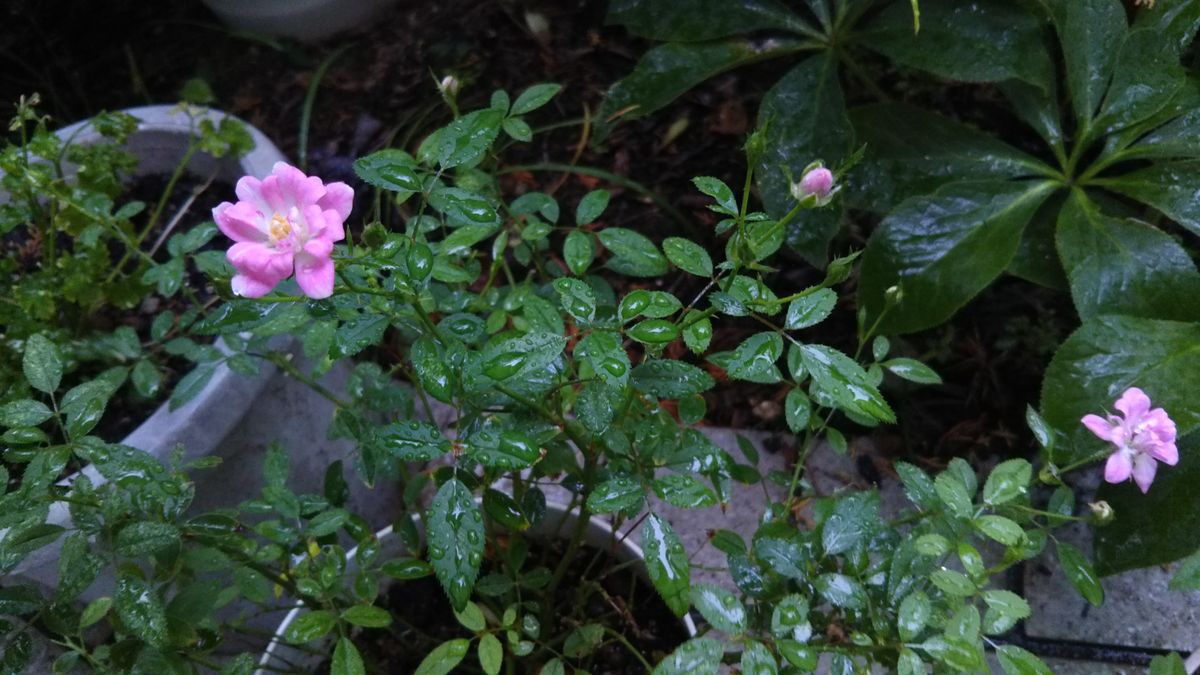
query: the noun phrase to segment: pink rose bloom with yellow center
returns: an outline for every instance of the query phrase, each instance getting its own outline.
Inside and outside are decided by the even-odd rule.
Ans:
[[[351,212],[354,191],[342,181],[326,184],[319,178],[307,176],[300,170],[283,162],[277,162],[270,175],[261,180],[251,176],[242,177],[236,185],[237,203],[224,202],[213,209],[213,216],[220,230],[235,242],[228,250],[227,257],[238,273],[232,278],[232,290],[237,295],[253,298],[262,297],[294,273],[298,284],[305,295],[316,299],[330,297],[334,283],[334,264],[331,257],[334,243],[345,239],[344,222]]]
[[[1111,483],[1121,483],[1132,477],[1143,493],[1147,492],[1155,477],[1158,461],[1172,466],[1178,463],[1178,450],[1176,444],[1176,425],[1162,408],[1150,409],[1151,401],[1141,389],[1134,387],[1126,390],[1113,405],[1123,416],[1109,415],[1105,418],[1092,414],[1084,416],[1081,421],[1096,436],[1111,443],[1115,449],[1107,460],[1104,478]]]

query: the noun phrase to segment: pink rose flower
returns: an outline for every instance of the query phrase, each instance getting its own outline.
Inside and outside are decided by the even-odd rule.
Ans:
[[[1126,390],[1113,405],[1123,416],[1109,415],[1105,418],[1090,414],[1083,417],[1081,422],[1100,439],[1110,442],[1116,448],[1106,462],[1105,480],[1111,483],[1118,483],[1128,480],[1131,476],[1143,493],[1147,492],[1155,477],[1158,461],[1172,466],[1178,463],[1178,451],[1176,445],[1176,425],[1162,408],[1150,409],[1151,401],[1141,389],[1134,387]]]
[[[238,273],[232,279],[233,293],[245,297],[260,298],[294,273],[298,284],[305,295],[317,299],[331,296],[334,282],[333,244],[345,238],[344,222],[351,212],[354,191],[341,181],[325,185],[320,178],[307,176],[298,169],[283,162],[274,165],[271,175],[261,180],[251,176],[242,177],[236,185],[237,203],[224,202],[213,209],[213,216],[220,230],[235,242],[228,250],[227,257]]]
[[[829,196],[833,186],[834,180],[832,172],[828,169],[824,167],[818,167],[809,171],[802,177],[799,187],[799,192],[805,195],[814,195],[821,199]]]

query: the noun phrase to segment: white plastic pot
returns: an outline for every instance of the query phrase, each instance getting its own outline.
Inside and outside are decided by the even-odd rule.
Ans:
[[[364,24],[395,0],[203,0],[205,5],[210,9],[225,23],[238,30],[299,39],[303,41],[316,41],[354,27]]]
[[[297,605],[284,617],[261,658],[255,675],[269,675],[274,669],[315,667],[324,657],[300,651],[286,642],[283,637],[291,624],[306,610],[303,606]],[[640,547],[628,538],[620,538],[607,521],[597,516],[589,518],[583,542],[592,548],[611,551],[619,563],[637,562],[635,569],[639,575],[648,582],[648,577],[643,562],[644,554]],[[528,531],[530,535],[541,538],[560,537],[566,538],[574,529],[578,520],[578,512],[557,503],[551,502],[546,505],[546,515]],[[376,534],[381,544],[381,556],[394,557],[405,554],[405,548],[399,537],[393,534],[393,528],[389,526]],[[680,620],[690,638],[698,632],[690,614],[686,614]],[[354,570],[356,548],[348,552],[348,573]]]

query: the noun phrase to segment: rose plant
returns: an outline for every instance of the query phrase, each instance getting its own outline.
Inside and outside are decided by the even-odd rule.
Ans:
[[[1084,554],[1052,535],[1063,522],[1112,518],[1107,509],[1081,514],[1062,475],[1105,458],[1144,477],[1146,459],[1173,460],[1174,424],[1135,390],[1116,406],[1125,416],[1080,421],[1114,446],[1083,461],[1035,467],[1024,458],[1001,462],[984,477],[959,458],[934,477],[912,464],[895,465],[912,508],[885,514],[875,488],[819,495],[805,475],[808,456],[820,441],[844,450],[846,424],[870,427],[896,421],[880,389],[887,377],[937,385],[939,376],[918,361],[894,355],[876,320],[860,312],[854,354],[804,339],[839,304],[835,288],[851,277],[857,254],[834,260],[819,285],[783,289],[772,263],[790,225],[826,207],[846,173],[809,161],[779,219],[750,208],[753,171],[771,145],[761,131],[748,139],[749,170],[740,195],[716,177],[695,178],[728,239],[718,256],[682,236],[655,242],[639,231],[604,224],[611,195],[602,188],[581,194],[566,217],[559,198],[538,190],[511,194],[500,181],[501,133],[519,143],[534,133],[526,119],[559,92],[555,85],[535,85],[513,99],[503,92],[427,136],[414,153],[388,148],[356,161],[357,175],[379,192],[376,219],[354,233],[349,189],[281,164],[266,180],[239,182],[236,202],[219,205],[213,216],[232,242],[217,280],[235,293],[195,324],[196,332],[247,332],[234,355],[271,360],[324,392],[338,407],[330,432],[356,441],[355,455],[329,465],[319,495],[289,489],[289,454],[306,450],[275,445],[266,452],[262,492],[235,508],[189,514],[195,487],[187,475],[215,464],[166,466],[72,426],[68,395],[56,396],[64,360],[56,350],[30,340],[22,356],[27,385],[47,395],[48,420],[64,425],[62,441],[43,435],[31,441],[31,459],[18,485],[0,494],[0,571],[10,570],[31,552],[65,536],[57,588],[0,587],[0,624],[7,668],[24,668],[41,635],[59,650],[56,671],[252,673],[260,658],[235,648],[237,633],[254,634],[256,614],[294,604],[300,612],[279,637],[340,675],[366,672],[364,638],[384,627],[421,657],[415,672],[593,672],[614,653],[655,673],[716,672],[723,662],[756,673],[812,671],[824,655],[835,672],[852,673],[876,665],[902,672],[979,671],[990,645],[1007,673],[1049,672],[1036,656],[1006,641],[1005,634],[1030,613],[1027,602],[998,583],[1006,569],[1052,545],[1076,589],[1097,604],[1104,592]],[[628,614],[636,599],[604,584],[624,568],[584,545],[582,524],[558,544],[530,535],[545,513],[550,485],[563,489],[580,524],[597,514],[632,527],[646,555],[641,565],[656,601],[674,618],[694,609],[706,620],[705,634],[655,652],[635,647],[645,631]],[[715,372],[733,380],[785,386],[786,424],[801,440],[793,471],[761,473],[752,445],[736,457],[699,433]],[[775,483],[783,496],[768,501],[755,532],[714,531],[710,543],[728,556],[729,585],[692,584],[690,558],[675,527],[656,504],[695,509],[727,504],[733,483]],[[405,552],[390,556],[347,498],[350,481],[398,481],[405,497],[393,529]],[[405,623],[385,608],[385,577],[407,585],[436,580],[450,626]],[[345,394],[326,390],[315,379],[333,360],[360,358]],[[55,485],[61,468],[73,456],[93,464],[108,482]],[[1027,420],[1049,458],[1069,438],[1030,409]],[[271,352],[264,338],[288,331],[298,336],[309,366]],[[725,332],[759,329],[722,352],[713,349]],[[69,508],[72,530],[45,522],[49,508]],[[881,314],[903,303],[903,292],[892,289]],[[379,419],[411,400],[414,410]],[[412,383],[411,399],[392,378]]]

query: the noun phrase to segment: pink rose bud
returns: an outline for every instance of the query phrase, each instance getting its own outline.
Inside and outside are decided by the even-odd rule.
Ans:
[[[294,273],[304,295],[317,299],[331,296],[334,283],[334,264],[331,257],[334,243],[345,239],[344,222],[351,212],[354,191],[342,182],[326,184],[318,177],[309,177],[298,169],[283,162],[277,162],[270,176],[260,180],[252,176],[241,177],[236,186],[237,203],[224,202],[213,209],[213,216],[220,230],[235,242],[227,252],[227,257],[238,273],[232,278],[232,289],[236,295],[254,298],[263,296]]]
[[[803,196],[811,195],[815,195],[818,199],[822,199],[830,195],[834,181],[833,173],[828,169],[824,167],[817,167],[807,172],[802,178],[799,185],[799,191]]]
[[[1081,421],[1097,437],[1112,444],[1114,448],[1106,463],[1104,478],[1109,483],[1120,483],[1132,478],[1143,493],[1147,492],[1155,477],[1158,461],[1174,466],[1179,460],[1176,442],[1176,425],[1162,408],[1150,409],[1151,401],[1141,389],[1132,386],[1113,405],[1123,416],[1109,415],[1105,418],[1092,414],[1084,416]]]

